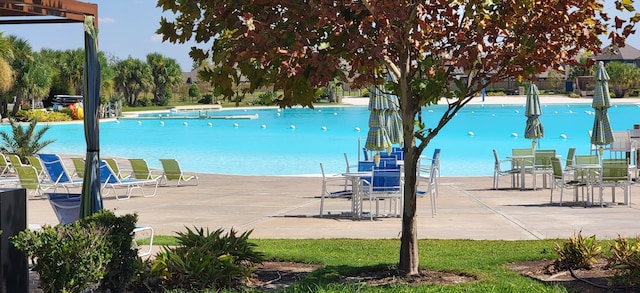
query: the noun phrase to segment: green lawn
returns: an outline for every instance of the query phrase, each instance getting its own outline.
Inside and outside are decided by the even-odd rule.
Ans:
[[[555,259],[557,254],[553,251],[554,243],[559,243],[565,240],[506,241],[452,240],[435,240],[427,239],[419,241],[421,267],[432,270],[471,274],[479,280],[473,283],[454,285],[428,285],[419,287],[405,286],[390,288],[371,287],[359,284],[342,284],[335,282],[340,275],[347,275],[372,268],[394,266],[398,263],[400,241],[396,239],[384,240],[352,239],[252,239],[258,246],[257,250],[264,252],[268,259],[320,264],[324,267],[316,271],[284,292],[567,292],[564,288],[543,283],[520,275],[508,269],[507,264],[528,260]],[[161,245],[174,245],[172,237],[159,237],[155,242]],[[601,242],[604,251],[608,250],[609,242]]]

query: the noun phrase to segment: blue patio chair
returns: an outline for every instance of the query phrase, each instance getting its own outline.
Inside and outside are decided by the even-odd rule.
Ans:
[[[63,187],[69,193],[69,187],[74,187],[81,186],[83,182],[82,178],[74,180],[64,165],[61,158],[56,154],[38,154],[46,171],[49,178],[52,182],[54,188],[54,192],[59,187]]]
[[[56,216],[58,219],[61,225],[65,225],[73,223],[77,221],[80,217],[81,194],[57,193],[47,193],[47,196]]]
[[[362,192],[369,201],[370,205],[370,218],[377,217],[381,217],[379,205],[381,201],[389,202],[389,215],[399,216],[402,209],[402,200],[403,196],[402,191],[402,178],[400,169],[384,169],[372,167],[372,177],[368,180],[365,178],[362,179]],[[377,203],[376,204],[375,212],[373,212],[373,202]]]

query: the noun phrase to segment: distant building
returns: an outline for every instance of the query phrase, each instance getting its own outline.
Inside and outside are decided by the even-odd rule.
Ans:
[[[200,81],[198,77],[198,69],[193,69],[192,71],[188,72],[183,72],[183,77],[185,85],[186,84],[198,84]]]
[[[637,68],[640,68],[640,50],[632,46],[627,44],[626,46],[621,48],[614,46],[615,47],[608,46],[604,48],[601,54],[596,56],[596,61],[603,61],[605,64],[612,61],[617,61],[634,66]]]

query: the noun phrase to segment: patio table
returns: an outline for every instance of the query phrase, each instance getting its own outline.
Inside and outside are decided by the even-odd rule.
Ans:
[[[531,162],[531,166],[533,167],[533,161],[535,157],[534,155],[511,155],[513,156],[508,156],[507,158],[512,160],[517,163],[517,164],[520,168],[520,179],[521,183],[520,186],[520,190],[525,190],[525,183],[526,165],[527,161]]]
[[[347,172],[341,174],[348,178],[352,183],[351,209],[352,217],[355,219],[362,219],[362,192],[360,187],[362,178],[371,178],[374,172]]]

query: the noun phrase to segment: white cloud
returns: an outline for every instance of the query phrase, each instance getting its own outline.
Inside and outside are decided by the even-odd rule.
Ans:
[[[99,20],[99,24],[110,23],[115,23],[116,21],[116,20],[112,18],[106,17],[105,18],[99,17],[98,22]]]
[[[151,37],[151,41],[154,42],[158,43],[162,42],[163,35],[161,34],[155,34]]]

